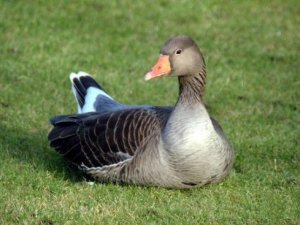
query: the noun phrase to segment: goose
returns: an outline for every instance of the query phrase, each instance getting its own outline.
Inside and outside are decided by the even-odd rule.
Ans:
[[[147,105],[137,106],[130,106],[118,102],[108,95],[100,85],[86,72],[72,73],[70,77],[73,91],[78,105],[78,114],[57,116],[49,119],[53,127],[48,136],[51,145],[65,160],[79,168],[86,174],[96,181],[138,185],[185,189],[197,187],[220,182],[228,175],[233,165],[234,157],[233,149],[218,122],[210,116],[203,102],[203,97],[206,80],[206,70],[204,58],[200,50],[191,37],[185,36],[176,36],[166,41],[161,49],[158,61],[145,76],[145,80],[150,80],[159,77],[178,77],[179,87],[179,95],[175,106],[151,106]]]

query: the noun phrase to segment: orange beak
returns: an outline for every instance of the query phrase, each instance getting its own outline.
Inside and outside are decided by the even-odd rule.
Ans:
[[[169,75],[171,72],[171,68],[170,64],[169,57],[168,55],[160,55],[160,56],[157,62],[151,70],[145,76],[145,80],[148,80],[165,75]]]

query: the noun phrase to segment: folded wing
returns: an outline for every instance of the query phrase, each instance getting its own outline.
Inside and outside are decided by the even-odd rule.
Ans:
[[[96,112],[67,116],[54,117],[51,121],[54,127],[48,137],[51,147],[54,147],[57,151],[63,155],[64,159],[78,166],[83,165],[87,167],[100,167],[106,165],[110,165],[133,157],[136,152],[148,143],[149,139],[155,135],[159,135],[172,110],[172,107],[154,107],[150,108],[142,108],[119,110],[113,112],[101,114]]]

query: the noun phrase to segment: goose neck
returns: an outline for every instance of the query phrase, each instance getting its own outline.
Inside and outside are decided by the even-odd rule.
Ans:
[[[205,73],[201,72],[196,75],[191,75],[179,76],[179,96],[177,104],[180,103],[191,103],[193,104],[198,102],[201,103],[204,92],[205,86]]]

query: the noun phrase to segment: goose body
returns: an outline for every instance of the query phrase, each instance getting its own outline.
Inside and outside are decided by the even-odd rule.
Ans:
[[[199,49],[192,39],[186,36],[177,36],[167,41],[161,50],[161,55],[158,62],[145,77],[146,81],[160,76],[177,76],[179,81],[179,97],[175,106],[130,106],[119,103],[106,93],[89,74],[82,72],[70,74],[72,87],[78,106],[78,114],[54,117],[50,120],[54,127],[49,134],[50,145],[63,155],[64,159],[77,166],[96,180],[102,182],[113,182],[146,185],[176,188],[192,188],[222,181],[228,175],[233,163],[233,150],[217,121],[210,117],[202,101],[206,76],[204,59]]]

